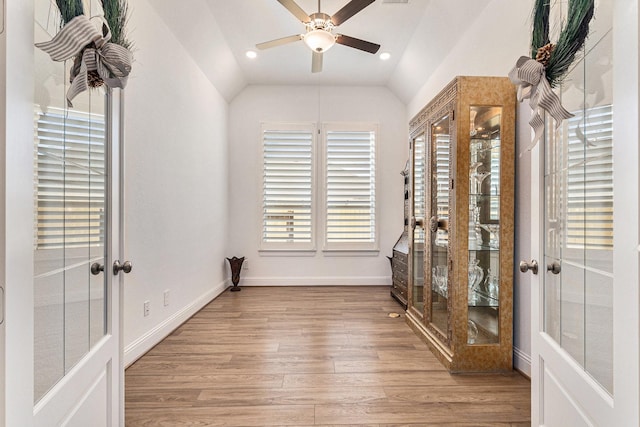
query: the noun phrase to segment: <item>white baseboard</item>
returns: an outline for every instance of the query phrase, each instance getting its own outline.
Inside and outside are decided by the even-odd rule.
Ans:
[[[370,277],[350,276],[344,277],[242,277],[239,284],[241,286],[390,286],[391,282],[391,277],[387,276],[372,276]]]
[[[514,361],[514,368],[519,371],[530,379],[531,377],[531,356],[525,353],[515,346],[513,349]]]
[[[159,324],[154,328],[125,347],[124,352],[124,364],[125,368],[129,366],[151,349],[187,320],[224,291],[230,284],[230,279],[226,279],[215,287],[199,297],[190,304],[186,306]]]

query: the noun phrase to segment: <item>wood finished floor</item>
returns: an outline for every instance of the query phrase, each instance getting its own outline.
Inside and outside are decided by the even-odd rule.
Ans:
[[[402,312],[401,307],[391,298],[387,287],[247,287],[236,293],[226,291],[126,370],[125,383],[125,408],[126,426],[356,426],[366,427],[437,426],[530,426],[530,382],[517,373],[505,375],[450,375],[405,323],[404,315],[396,319],[388,317],[389,312]]]

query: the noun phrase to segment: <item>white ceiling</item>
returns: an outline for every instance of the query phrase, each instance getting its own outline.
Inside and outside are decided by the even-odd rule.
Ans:
[[[188,0],[189,7],[178,6],[177,0],[149,0],[151,5],[185,49],[226,99],[230,101],[248,85],[282,84],[287,85],[365,85],[388,86],[403,102],[408,103],[457,43],[466,30],[478,17],[491,0],[410,0],[406,3],[400,3],[396,0],[377,0],[338,27],[336,32],[380,44],[380,52],[390,52],[391,59],[383,62],[378,56],[337,44],[324,54],[324,64],[322,73],[311,73],[311,50],[301,41],[263,50],[257,50],[258,58],[250,59],[245,56],[246,50],[256,50],[255,44],[287,36],[304,33],[304,25],[276,0]],[[350,0],[321,0],[322,12],[332,15],[347,4]],[[308,15],[317,11],[317,0],[295,0]]]
[[[206,0],[248,83],[253,84],[299,84],[356,85],[386,85],[423,15],[429,0],[411,0],[407,3],[386,3],[382,0],[376,1],[338,27],[337,32],[376,43],[381,45],[380,52],[389,52],[392,58],[383,62],[379,56],[337,44],[324,54],[323,72],[311,74],[311,50],[301,41],[264,50],[258,51],[258,57],[252,60],[244,56],[247,50],[255,49],[257,43],[306,32],[304,25],[276,0]],[[321,5],[322,12],[332,15],[347,4],[350,0],[322,0]],[[296,0],[297,4],[308,14],[317,12],[317,0]]]

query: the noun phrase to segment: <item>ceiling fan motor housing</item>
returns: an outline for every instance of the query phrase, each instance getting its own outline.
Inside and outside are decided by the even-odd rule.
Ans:
[[[314,51],[319,52],[323,52],[335,45],[336,35],[332,33],[334,26],[329,15],[319,12],[310,15],[311,20],[307,25],[307,33],[302,36],[306,44]]]
[[[317,12],[310,15],[311,21],[307,25],[308,29],[311,30],[320,29],[328,31],[332,30],[334,26],[333,22],[331,20],[331,16],[321,12]]]

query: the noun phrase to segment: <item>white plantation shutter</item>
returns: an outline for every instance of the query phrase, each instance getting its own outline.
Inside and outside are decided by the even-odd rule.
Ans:
[[[438,134],[436,137],[436,157],[435,161],[436,175],[437,213],[438,217],[445,219],[449,217],[449,186],[450,188],[449,166],[450,160],[449,160],[451,148],[450,143],[450,136],[447,134]]]
[[[361,126],[340,125],[340,129],[335,129],[330,126],[326,126],[325,137],[325,238],[326,248],[359,249],[376,249],[376,207],[375,192],[376,186],[375,173],[376,131],[372,125],[363,130],[343,130]]]
[[[419,203],[414,203],[414,216],[417,218],[424,218],[426,217],[424,200],[426,196],[425,191],[425,178],[424,174],[426,158],[426,143],[423,135],[414,141],[414,165],[413,172],[414,176],[413,199]]]
[[[263,201],[262,248],[309,249],[313,247],[313,197],[314,127],[310,125],[263,125]]]
[[[569,248],[611,250],[613,246],[613,157],[612,152],[613,140],[613,128],[612,105],[605,105],[576,112],[576,115],[568,120],[568,124],[567,185],[567,243]]]
[[[35,169],[36,213],[36,247],[40,249],[67,247],[84,247],[104,245],[105,207],[105,125],[103,116],[74,111],[67,111],[49,107],[46,113],[36,110],[35,126],[36,136],[35,141],[37,153]]]

